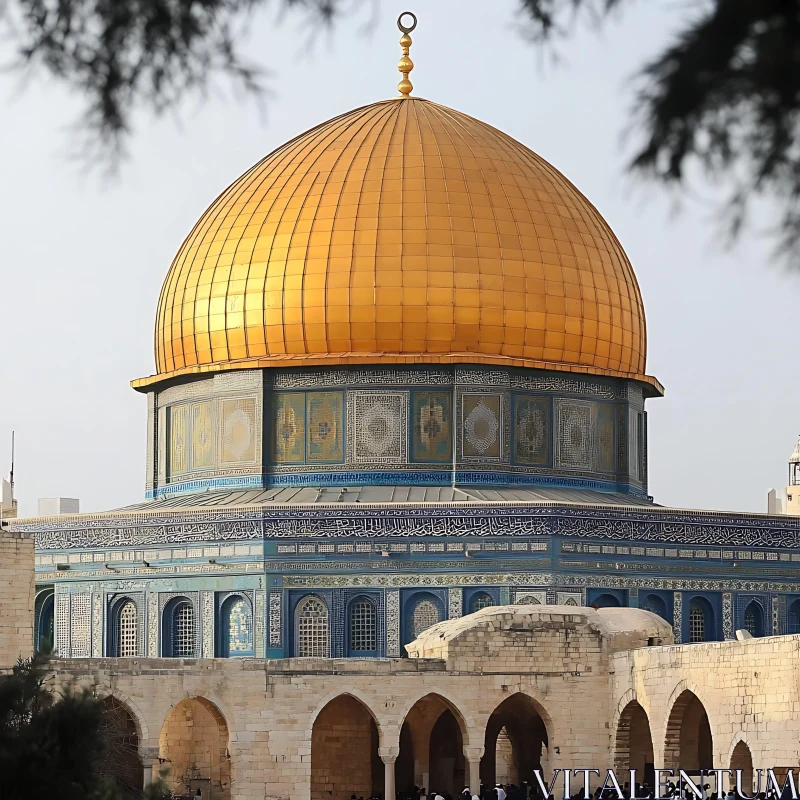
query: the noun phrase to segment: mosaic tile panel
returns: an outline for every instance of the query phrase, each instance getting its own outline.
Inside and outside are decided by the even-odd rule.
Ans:
[[[610,404],[600,403],[596,405],[597,410],[595,426],[595,471],[613,473],[615,469],[615,422],[616,408]]]
[[[514,396],[514,433],[513,437],[514,461],[521,464],[543,466],[547,464],[550,446],[550,408],[551,404],[549,398],[522,396]]]
[[[159,642],[159,604],[157,592],[147,592],[147,656],[153,658],[158,657],[159,653],[158,640]]]
[[[256,412],[256,398],[222,400],[222,463],[226,464],[237,463],[251,463],[256,461],[256,441],[257,435]]]
[[[282,592],[279,590],[269,592],[269,646],[272,648],[278,648],[282,646]]]
[[[386,640],[386,651],[387,657],[400,657],[401,653],[400,636],[401,625],[400,612],[400,593],[396,590],[390,590],[385,592]]]
[[[628,468],[628,450],[627,421],[628,409],[624,406],[617,407],[617,423],[616,427],[617,431],[616,466],[617,471],[622,475],[627,474]]]
[[[735,638],[733,624],[733,602],[731,593],[725,592],[722,596],[722,615],[723,639],[727,640],[731,640]]]
[[[593,403],[589,401],[556,399],[554,403],[556,418],[556,427],[554,460],[556,468],[575,470],[575,469],[591,471],[593,450],[592,419]]]
[[[628,415],[628,446],[629,456],[628,463],[630,476],[636,479],[639,479],[639,442],[638,438],[639,416],[638,412],[630,411]]]
[[[307,461],[317,463],[341,463],[344,459],[344,394],[340,392],[309,392],[307,396]]]
[[[547,603],[547,595],[546,591],[539,591],[522,590],[518,591],[515,591],[513,597],[513,604],[526,605],[536,605],[541,604],[543,605]]]
[[[499,459],[501,455],[502,422],[501,413],[501,394],[473,394],[465,393],[462,397],[462,454],[465,459]]]
[[[305,416],[305,395],[301,393],[280,393],[273,396],[272,456],[274,462],[281,464],[300,463],[304,462]]]
[[[556,604],[560,605],[581,606],[583,605],[583,598],[581,592],[556,592]]]
[[[463,613],[463,590],[459,588],[450,588],[448,591],[448,619],[453,619],[460,618]]]
[[[448,463],[452,461],[452,396],[450,392],[439,391],[414,392],[412,396],[412,460],[422,462],[439,462]]]
[[[102,657],[103,653],[103,633],[104,625],[103,602],[103,597],[101,593],[97,592],[92,594],[92,602],[93,606],[92,613],[92,657]]]
[[[79,593],[71,595],[70,600],[70,657],[75,658],[86,658],[91,657],[91,634],[92,626],[91,621],[92,613],[90,593]]]
[[[256,657],[264,657],[265,653],[265,591],[260,589],[255,591],[255,609],[254,613],[255,617],[254,626],[255,635],[254,646],[254,653]]]
[[[168,408],[169,420],[169,475],[181,474],[188,472],[188,445],[189,409],[188,405],[179,405]]]
[[[70,657],[70,598],[69,594],[63,593],[57,593],[55,597],[55,646],[60,657]]]
[[[352,448],[352,459],[358,463],[373,463],[380,464],[403,463],[407,461],[406,444],[408,393],[351,393],[352,401],[353,432],[349,444]]]
[[[191,456],[190,460],[192,470],[214,468],[216,459],[215,449],[215,436],[214,401],[205,401],[198,403],[192,403],[191,408]]]
[[[673,597],[673,624],[674,644],[682,644],[682,623],[683,619],[682,602],[682,593],[679,591],[675,591]]]
[[[203,591],[201,594],[201,600],[200,604],[201,612],[202,638],[202,657],[209,658],[214,657],[214,625],[215,621],[214,604],[214,593],[211,591]]]

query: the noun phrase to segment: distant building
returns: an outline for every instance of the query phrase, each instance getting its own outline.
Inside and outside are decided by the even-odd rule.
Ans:
[[[80,501],[76,498],[55,497],[53,498],[40,498],[38,501],[38,516],[42,517],[57,516],[67,514],[76,514],[80,513]]]
[[[0,519],[11,519],[17,517],[17,502],[13,495],[13,486],[10,481],[3,479],[0,483]]]
[[[788,461],[789,467],[789,477],[788,486],[782,490],[771,489],[768,493],[768,503],[767,514],[782,514],[800,516],[800,441],[798,441]]]

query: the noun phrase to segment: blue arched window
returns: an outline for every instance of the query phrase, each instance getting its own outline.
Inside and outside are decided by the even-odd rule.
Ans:
[[[136,603],[130,597],[122,597],[114,603],[110,610],[108,634],[108,654],[113,657],[136,657],[140,655],[139,648],[139,633],[138,610]]]
[[[375,656],[378,650],[377,635],[377,615],[375,604],[369,599],[365,597],[358,597],[350,603],[348,615],[348,654],[355,657],[364,657]]]
[[[795,600],[790,606],[787,613],[787,625],[786,630],[787,634],[795,634],[800,633],[800,600]]]
[[[232,595],[222,603],[220,618],[220,657],[235,657],[250,656],[254,655],[253,618],[252,607],[250,601],[242,595]]]
[[[755,600],[752,600],[745,608],[743,618],[743,627],[754,637],[763,637],[765,632],[764,617],[763,607]]]
[[[36,625],[35,630],[36,637],[35,648],[38,652],[44,645],[49,645],[50,649],[55,647],[54,636],[54,592],[42,593],[37,599]]]
[[[657,595],[649,594],[642,599],[640,603],[640,608],[655,614],[666,620],[667,618],[666,605],[663,599]]]
[[[312,595],[303,599],[297,606],[295,610],[295,652],[298,657],[330,657],[329,622],[328,607],[321,598]]]
[[[162,620],[162,653],[163,657],[188,658],[194,658],[198,656],[198,631],[194,608],[192,603],[187,597],[175,597],[167,604],[164,610]]]
[[[688,624],[689,622],[688,639],[689,643],[696,643],[710,641],[714,641],[716,638],[715,632],[714,615],[711,605],[705,598],[697,597],[690,600]]]
[[[592,607],[602,608],[617,607],[621,606],[619,599],[611,594],[605,593],[598,596],[592,603]]]
[[[491,596],[486,592],[479,592],[471,599],[470,606],[470,612],[473,613],[487,607],[493,606],[494,602]]]

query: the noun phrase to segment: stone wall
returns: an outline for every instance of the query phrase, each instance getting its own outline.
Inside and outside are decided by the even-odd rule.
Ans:
[[[616,729],[620,716],[631,701],[637,701],[647,714],[652,735],[655,763],[670,767],[677,766],[668,762],[674,758],[665,746],[677,702],[685,690],[694,694],[707,712],[712,741],[714,766],[729,768],[735,746],[742,740],[748,745],[755,767],[797,767],[800,751],[800,634],[736,641],[638,649],[614,654],[611,659],[613,702],[612,729]],[[692,732],[677,731],[677,736],[685,740]]]
[[[28,657],[33,653],[34,567],[34,543],[32,535],[9,531],[0,527],[0,586],[2,590],[0,597],[0,669],[12,666],[19,656]]]

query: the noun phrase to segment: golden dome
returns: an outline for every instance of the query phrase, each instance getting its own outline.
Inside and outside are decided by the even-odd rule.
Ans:
[[[483,122],[420,98],[399,98],[356,109],[304,133],[271,153],[227,188],[200,218],[172,263],[159,299],[155,336],[157,375],[134,382],[136,389],[176,376],[245,368],[350,364],[469,363],[527,367],[618,376],[647,382],[660,392],[660,384],[645,374],[646,334],[643,304],[633,269],[616,237],[594,207],[562,174],[526,147]]]

